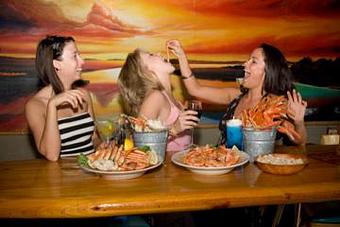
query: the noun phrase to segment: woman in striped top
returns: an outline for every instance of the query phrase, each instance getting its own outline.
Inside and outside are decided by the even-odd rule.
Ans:
[[[52,161],[56,161],[61,157],[74,156],[80,153],[88,154],[94,151],[93,140],[95,135],[94,130],[93,112],[91,99],[89,93],[84,89],[79,87],[83,84],[80,76],[84,62],[80,56],[74,39],[72,37],[52,36],[48,36],[38,44],[35,62],[38,75],[45,86],[41,89],[26,103],[25,110],[25,115],[29,126],[33,134],[38,151],[47,159]]]

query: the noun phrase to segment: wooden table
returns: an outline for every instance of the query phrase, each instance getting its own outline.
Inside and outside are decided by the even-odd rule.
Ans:
[[[340,200],[340,172],[339,163],[331,163],[310,157],[308,166],[298,174],[287,176],[272,175],[261,172],[254,164],[248,164],[222,176],[206,176],[194,174],[171,163],[168,158],[164,165],[136,179],[124,180],[110,180],[86,173],[78,167],[75,160],[61,160],[55,163],[44,160],[12,161],[0,162],[0,218],[53,218],[102,217],[107,216],[199,210],[260,205],[319,202],[321,201]],[[308,154],[330,153],[339,150],[339,146],[307,146]]]

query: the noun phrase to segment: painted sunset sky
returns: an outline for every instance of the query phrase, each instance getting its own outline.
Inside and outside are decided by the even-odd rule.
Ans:
[[[227,61],[244,61],[255,47],[263,42],[268,42],[282,49],[287,58],[292,61],[308,56],[316,59],[321,57],[330,58],[340,57],[340,2],[335,0],[288,0],[284,1],[272,0],[250,0],[246,1],[238,0],[212,0],[208,1],[190,0],[102,0],[98,1],[86,0],[62,0],[58,1],[44,0],[1,0],[0,5],[0,56],[5,56],[30,58],[34,57],[37,42],[48,34],[69,35],[75,37],[82,56],[86,58],[105,60],[112,59],[124,59],[127,53],[138,47],[165,54],[165,41],[171,39],[180,39],[190,59],[200,60]]]

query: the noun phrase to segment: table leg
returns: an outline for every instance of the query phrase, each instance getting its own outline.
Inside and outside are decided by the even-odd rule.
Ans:
[[[295,205],[295,219],[296,227],[299,227],[301,222],[301,203],[297,203],[299,204]]]
[[[285,206],[286,205],[278,205],[275,215],[272,225],[272,227],[275,227],[279,225],[281,219]]]

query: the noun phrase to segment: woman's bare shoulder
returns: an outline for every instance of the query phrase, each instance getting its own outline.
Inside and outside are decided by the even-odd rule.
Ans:
[[[36,110],[46,108],[48,101],[49,97],[47,97],[46,93],[43,88],[42,90],[39,91],[26,102],[25,106],[25,110]]]
[[[164,94],[160,91],[154,90],[156,91],[149,92],[145,98],[144,99],[142,104],[140,108],[140,115],[146,117],[150,119],[158,119],[162,113],[165,109],[169,109],[169,103],[167,99]]]
[[[151,102],[155,104],[161,102],[167,102],[167,100],[165,96],[162,91],[158,90],[153,90],[149,92],[148,92],[144,99],[144,102]]]

